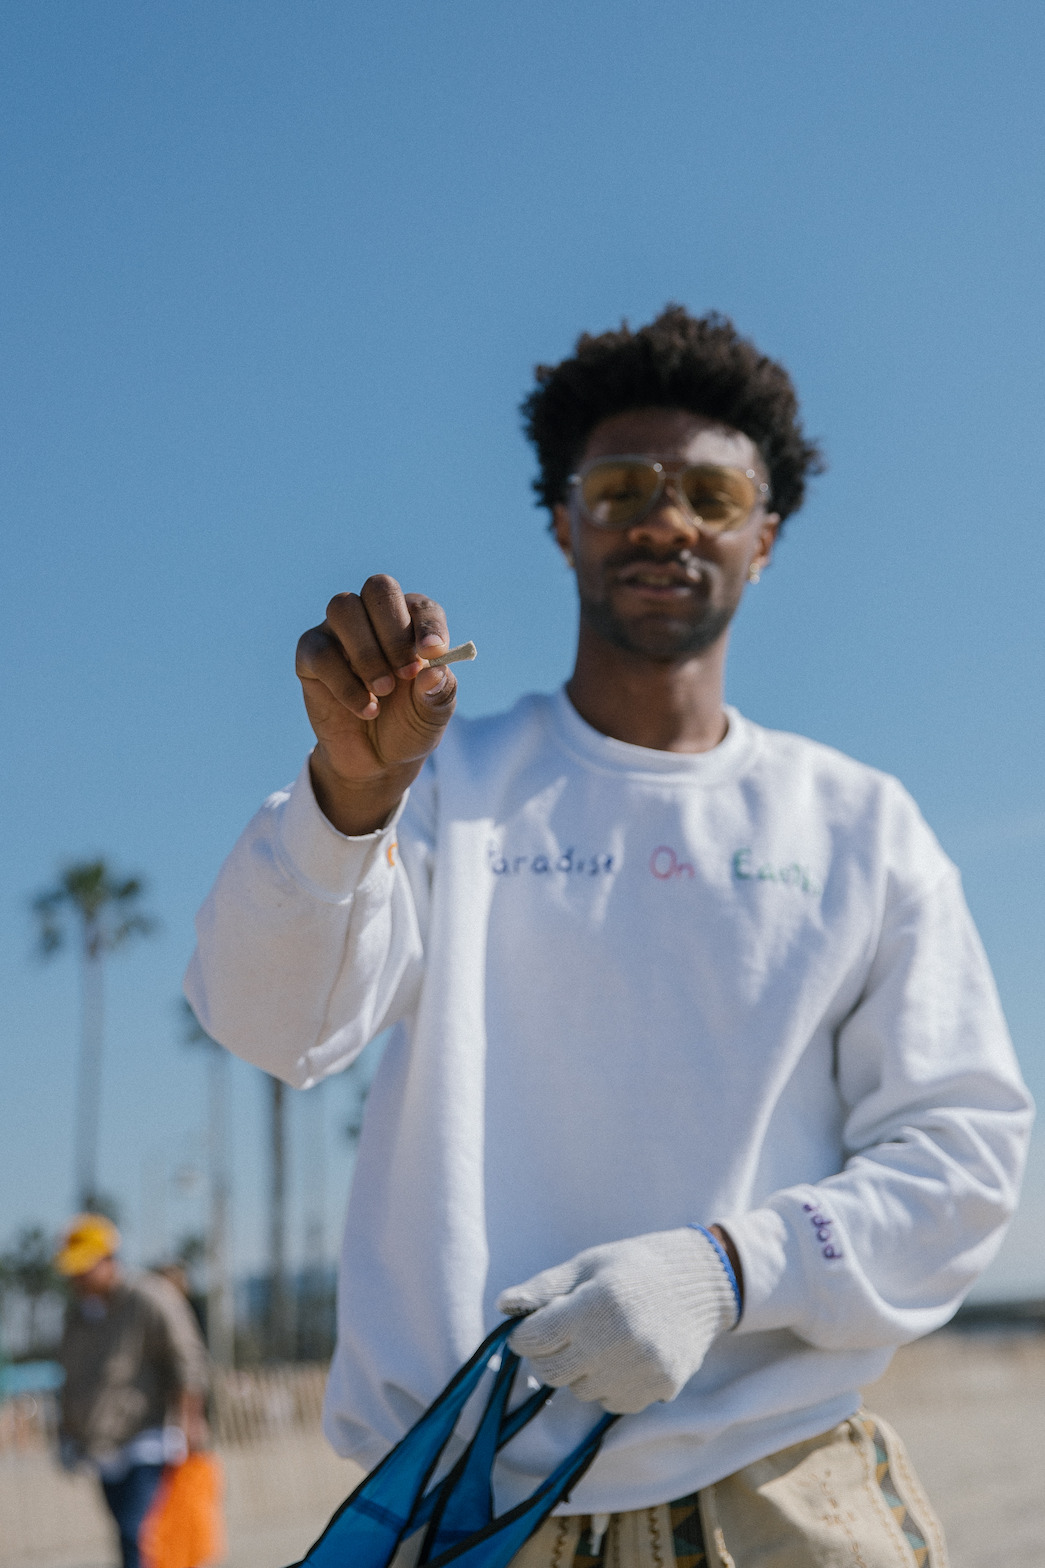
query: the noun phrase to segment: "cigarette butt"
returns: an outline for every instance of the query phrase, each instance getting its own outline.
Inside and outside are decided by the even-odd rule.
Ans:
[[[447,653],[427,661],[429,667],[439,667],[458,662],[474,660],[477,656],[477,649],[473,642],[469,641],[450,649]]]

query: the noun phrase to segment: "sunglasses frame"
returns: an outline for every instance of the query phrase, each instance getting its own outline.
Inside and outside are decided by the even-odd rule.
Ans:
[[[579,511],[589,525],[607,532],[624,532],[644,521],[662,499],[669,480],[673,480],[676,498],[696,525],[709,534],[735,533],[746,524],[758,507],[769,503],[769,485],[757,479],[756,471],[726,464],[677,462],[667,464],[640,454],[610,454],[592,460],[567,478]],[[584,479],[597,467],[616,463],[635,463],[658,474],[658,484],[644,509],[635,517],[620,525],[601,522],[593,517],[584,503],[582,485]],[[694,509],[682,486],[677,482],[688,470],[712,468],[735,472],[755,482],[756,498],[743,521],[730,528],[714,528],[709,526]]]

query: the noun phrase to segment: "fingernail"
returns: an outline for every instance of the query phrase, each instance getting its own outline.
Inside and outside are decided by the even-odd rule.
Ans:
[[[400,667],[396,670],[396,674],[401,678],[406,679],[410,679],[418,673],[419,665],[419,661],[415,660],[407,665]]]
[[[430,648],[442,648],[444,645],[444,640],[437,634],[431,633],[425,635],[420,641],[418,645],[421,649]]]
[[[375,700],[371,700],[362,711],[362,718],[367,719],[375,717],[379,711],[379,703]]]
[[[395,688],[395,681],[392,676],[386,675],[377,678],[371,684],[371,691],[378,696],[386,696],[392,693]]]
[[[449,678],[447,671],[441,667],[431,671],[422,671],[422,676],[437,677],[433,680],[426,679],[421,689],[423,694],[426,698],[432,698],[439,694],[445,687]]]

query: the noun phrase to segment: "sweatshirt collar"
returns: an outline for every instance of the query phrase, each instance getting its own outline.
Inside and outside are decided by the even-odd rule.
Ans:
[[[727,734],[717,746],[704,753],[677,753],[646,748],[603,735],[579,716],[563,687],[552,697],[552,712],[558,738],[567,750],[587,765],[622,774],[711,785],[735,776],[748,762],[755,748],[756,729],[732,706],[725,707],[728,723]]]

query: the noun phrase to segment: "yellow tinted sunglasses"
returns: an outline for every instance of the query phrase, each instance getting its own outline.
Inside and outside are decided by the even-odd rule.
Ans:
[[[769,488],[753,470],[706,463],[670,466],[642,456],[624,455],[596,458],[568,479],[583,516],[594,526],[611,530],[625,530],[642,521],[657,505],[669,485],[700,529],[715,535],[740,528],[758,504],[768,502]]]

